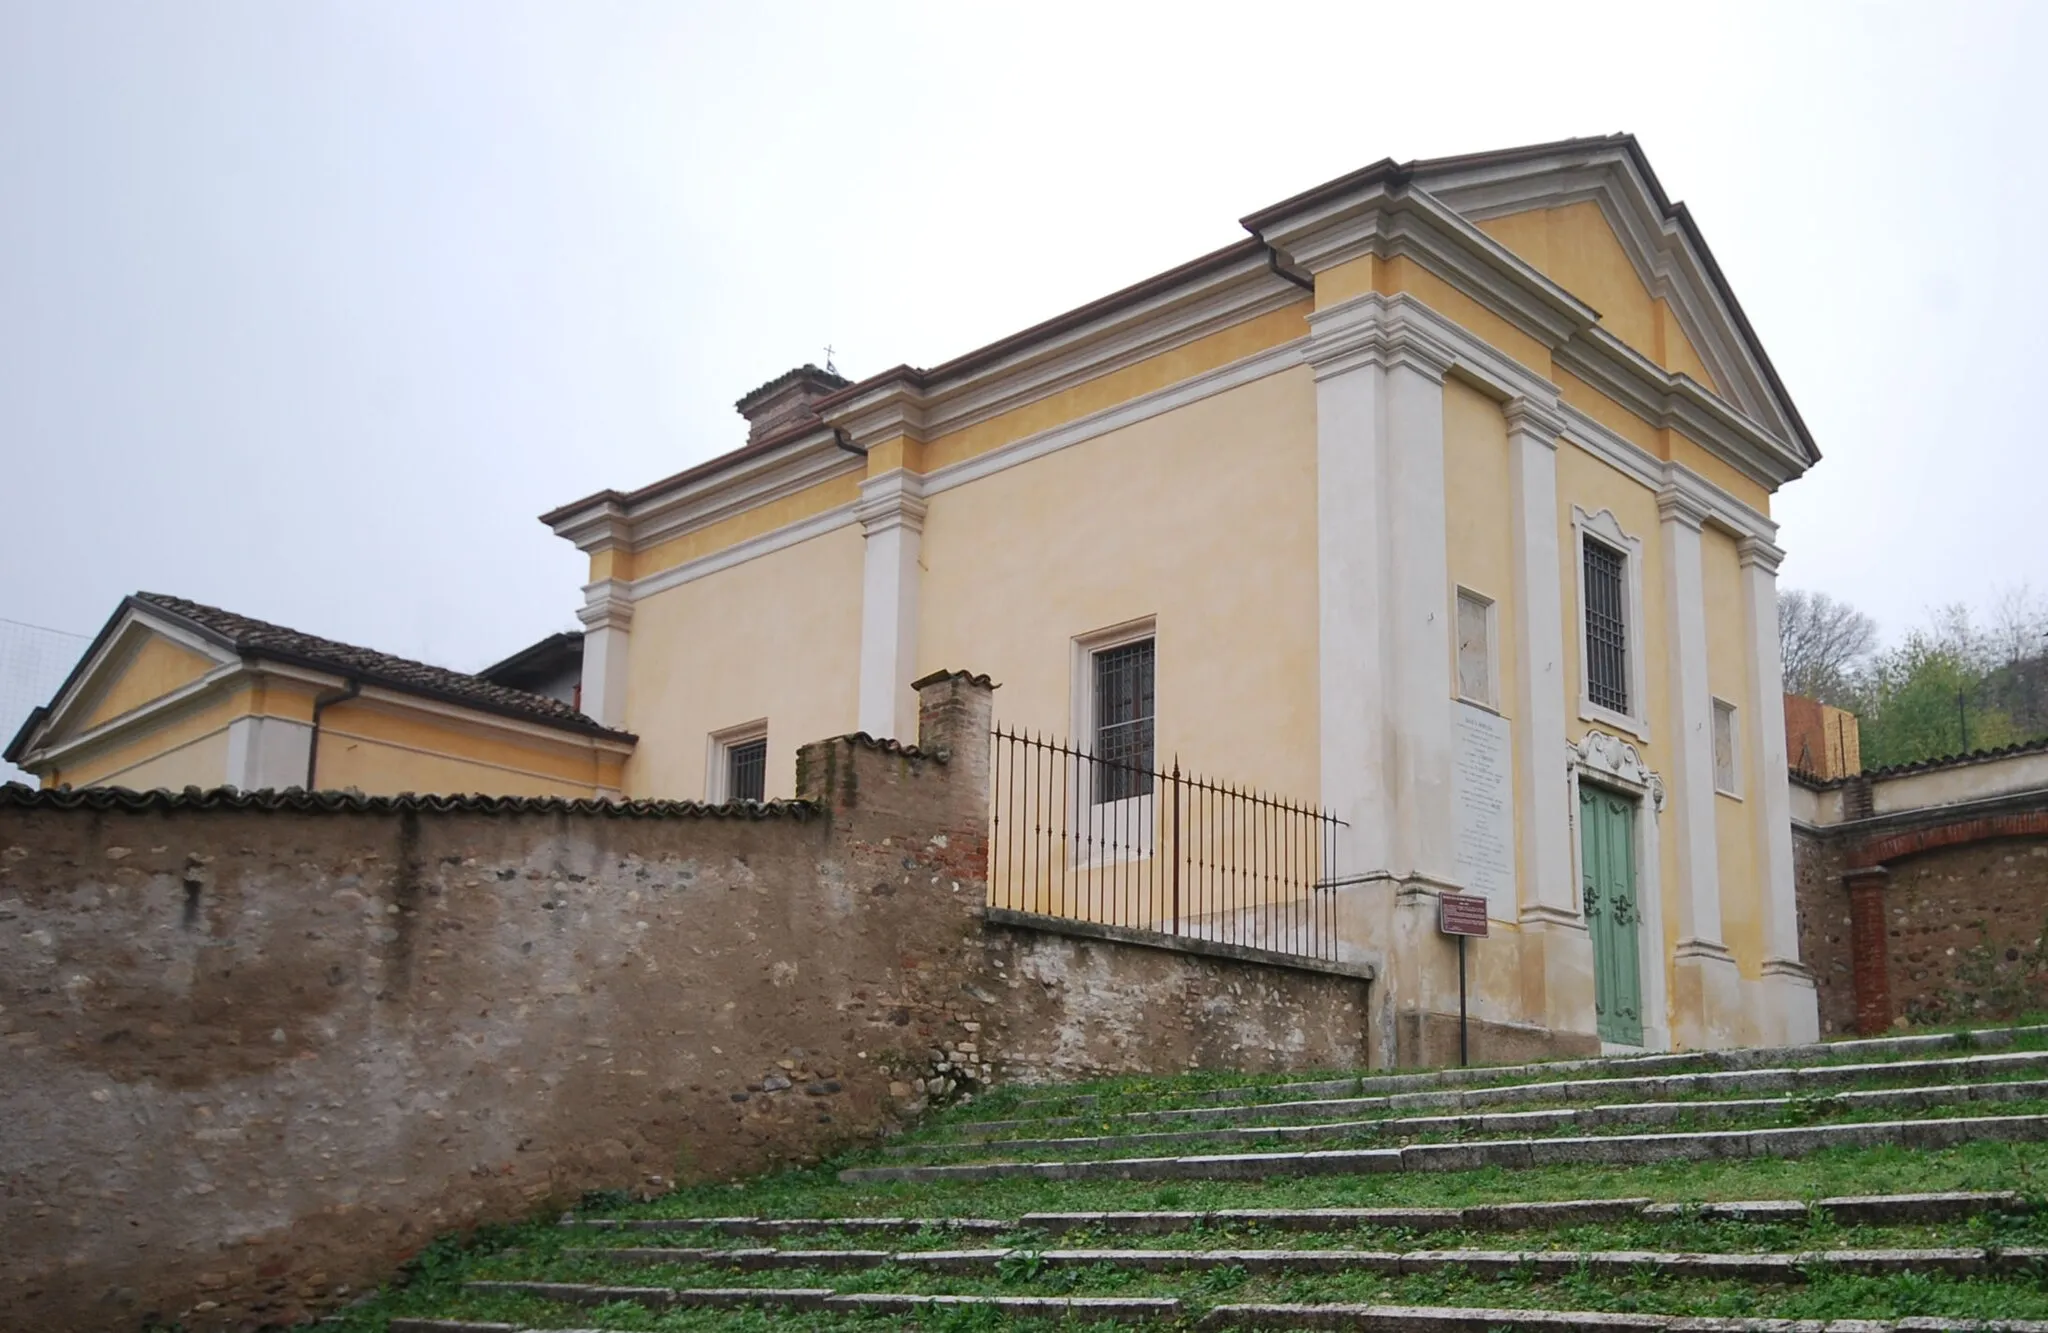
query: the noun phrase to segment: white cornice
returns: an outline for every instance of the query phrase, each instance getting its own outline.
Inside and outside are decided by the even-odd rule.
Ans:
[[[925,429],[929,439],[958,431],[1064,390],[1138,363],[1220,331],[1307,300],[1307,293],[1271,272],[1262,255],[1240,259],[1073,330],[1038,341],[1008,356],[927,389],[923,397]]]
[[[630,599],[636,601],[768,554],[821,536],[856,522],[854,503],[846,503],[664,570],[636,579],[628,586]]]
[[[1302,364],[1309,339],[1298,339],[1190,377],[1174,384],[930,472],[924,478],[924,495],[931,496],[1255,381]]]
[[[1553,345],[1598,322],[1598,313],[1461,217],[1420,191],[1374,185],[1351,197],[1312,208],[1266,229],[1261,238],[1314,274],[1371,253],[1385,259],[1411,258],[1466,292],[1537,340]]]
[[[1668,488],[1682,488],[1691,503],[1705,510],[1705,516],[1730,534],[1774,540],[1778,527],[1772,519],[1680,464],[1666,462],[1569,404],[1560,404],[1564,421],[1563,438],[1598,458],[1650,490],[1661,493]]]
[[[864,450],[893,438],[906,438],[920,442],[930,437],[926,422],[926,405],[921,395],[901,381],[886,381],[871,389],[831,406],[820,415],[828,427],[844,430],[855,445]]]
[[[1537,208],[1556,208],[1589,201],[1599,206],[1646,290],[1665,299],[1721,391],[1747,415],[1770,424],[1773,433],[1790,439],[1793,426],[1780,410],[1759,364],[1737,330],[1732,313],[1723,303],[1701,255],[1695,252],[1677,221],[1666,217],[1624,148],[1606,145],[1568,150],[1548,162],[1518,162],[1431,175],[1427,187],[1430,194],[1475,223]]]
[[[619,500],[601,500],[554,523],[554,530],[588,552],[618,547],[639,551],[805,490],[828,480],[864,471],[865,460],[841,447],[830,429],[822,425],[763,454],[734,462],[731,466],[629,505]]]
[[[1552,350],[1555,363],[1618,402],[1654,426],[1676,430],[1774,490],[1802,473],[1807,464],[1788,440],[1777,437],[1685,375],[1669,373],[1604,329],[1596,328]]]

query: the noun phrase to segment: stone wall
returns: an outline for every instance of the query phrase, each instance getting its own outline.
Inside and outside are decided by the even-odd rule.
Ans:
[[[988,682],[951,674],[921,682],[922,750],[852,738],[806,746],[798,761],[805,800],[753,809],[521,800],[0,792],[0,1118],[0,1326],[45,1330],[137,1328],[153,1317],[197,1330],[289,1323],[383,1277],[435,1234],[557,1206],[595,1188],[660,1189],[671,1181],[737,1176],[816,1156],[886,1131],[936,1098],[992,1081],[1206,1067],[1293,1069],[1365,1064],[1362,979],[983,923]]]
[[[1928,780],[1929,766],[1854,780],[1878,789],[1849,792],[1840,804],[1845,811],[1869,811],[1829,824],[1794,827],[1802,959],[1815,975],[1823,1035],[1876,1031],[1899,1023],[1929,1025],[2009,1017],[2048,1009],[2048,797],[2019,766],[2032,758],[2018,755],[1990,762],[1972,758],[1970,779],[1992,795],[1959,802],[1910,807],[1884,788]],[[1998,764],[2014,770],[2011,790],[1998,791]]]

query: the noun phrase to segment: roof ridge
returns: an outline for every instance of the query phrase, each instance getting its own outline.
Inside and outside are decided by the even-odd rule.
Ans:
[[[416,694],[555,727],[630,741],[638,739],[631,733],[605,726],[561,700],[493,682],[482,676],[311,633],[174,595],[137,591],[128,602],[176,618],[238,654],[296,662],[407,693]]]

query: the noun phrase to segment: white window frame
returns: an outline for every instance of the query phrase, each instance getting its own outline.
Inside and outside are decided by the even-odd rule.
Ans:
[[[737,746],[768,739],[768,718],[760,718],[749,722],[713,732],[708,736],[706,779],[704,787],[706,803],[721,804],[730,800],[730,752]],[[764,771],[763,796],[767,799],[768,782]]]
[[[1096,865],[1149,858],[1154,852],[1156,816],[1153,793],[1097,805],[1089,799],[1089,775],[1084,764],[1078,764],[1070,782],[1069,825],[1077,834],[1071,845],[1075,865]],[[1158,655],[1156,616],[1147,616],[1074,637],[1071,643],[1071,716],[1075,750],[1092,757],[1097,735],[1095,712],[1095,658],[1097,654],[1150,639],[1154,641],[1154,769],[1158,768]],[[1082,828],[1108,829],[1129,835],[1130,841],[1113,854],[1106,848],[1091,849],[1078,835]]]
[[[1574,598],[1579,669],[1579,719],[1620,730],[1645,743],[1651,738],[1647,718],[1647,676],[1644,643],[1642,584],[1644,543],[1624,530],[1611,510],[1605,508],[1591,514],[1575,504],[1572,509],[1574,536]],[[1622,554],[1628,621],[1626,632],[1629,663],[1629,712],[1623,713],[1595,704],[1590,697],[1590,665],[1587,643],[1585,547],[1589,537]]]
[[[1714,695],[1710,700],[1710,749],[1717,738],[1720,717],[1724,710],[1728,718],[1729,779],[1727,786],[1722,786],[1718,758],[1715,764],[1714,785],[1716,793],[1740,801],[1742,797],[1742,728],[1741,709],[1733,702]]]
[[[1497,600],[1465,585],[1455,585],[1450,616],[1453,689],[1456,699],[1499,713],[1500,709],[1500,684],[1499,609]],[[1485,620],[1487,697],[1475,697],[1464,693],[1459,654],[1460,623],[1459,606],[1465,599],[1477,604],[1483,609]]]

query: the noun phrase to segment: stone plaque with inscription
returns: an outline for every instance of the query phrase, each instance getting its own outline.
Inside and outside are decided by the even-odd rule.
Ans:
[[[1507,720],[1486,709],[1460,702],[1453,704],[1454,768],[1455,870],[1466,891],[1487,897],[1492,917],[1512,920],[1516,913],[1514,824],[1511,725]]]

